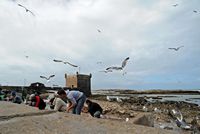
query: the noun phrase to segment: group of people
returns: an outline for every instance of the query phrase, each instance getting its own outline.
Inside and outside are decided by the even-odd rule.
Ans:
[[[23,102],[20,96],[16,94],[18,93],[15,91],[10,92],[6,90],[7,91],[2,91],[2,89],[0,89],[0,93],[1,97],[0,95],[0,100],[8,101],[12,101],[14,103],[21,104]]]
[[[102,112],[103,114],[103,110],[100,105],[88,99],[86,99],[86,97],[84,93],[79,91],[70,91],[68,90],[66,91],[62,89],[57,92],[57,96],[50,99],[50,107],[57,111],[65,111],[70,112],[71,110],[73,114],[75,114],[80,115],[82,111],[83,112],[88,112],[94,117],[99,118],[103,117]],[[87,106],[87,109],[83,109],[85,102]]]
[[[25,104],[29,105],[30,106],[36,107],[41,110],[45,109],[47,106],[48,103],[49,107],[49,108],[58,111],[63,111],[70,112],[70,111],[74,114],[80,115],[82,113],[80,112],[90,113],[90,115],[94,117],[99,118],[103,117],[103,111],[102,107],[98,104],[86,98],[85,94],[82,92],[76,90],[72,90],[72,91],[60,89],[61,90],[58,90],[56,94],[52,95],[49,96],[49,101],[48,99],[47,103],[37,94],[32,94],[26,98]],[[3,100],[7,101],[11,101],[14,103],[21,104],[23,101],[21,97],[17,95],[17,93],[16,91],[12,91],[9,96],[5,95],[7,97]],[[85,103],[88,106],[84,107]]]

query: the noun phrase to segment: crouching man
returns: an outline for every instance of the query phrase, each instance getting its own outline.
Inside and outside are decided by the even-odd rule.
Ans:
[[[98,118],[104,118],[103,113],[102,115],[103,110],[100,105],[96,103],[91,101],[92,100],[87,99],[86,102],[88,108],[88,112],[89,112],[91,116]]]

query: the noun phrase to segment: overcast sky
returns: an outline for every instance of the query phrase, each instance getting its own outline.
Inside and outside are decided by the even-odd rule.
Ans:
[[[74,74],[78,71],[83,74],[92,74],[92,89],[118,88],[129,89],[196,89],[200,87],[200,4],[200,0],[0,0],[0,85],[29,85],[33,82],[41,82],[49,86],[56,85],[65,86],[64,74]],[[127,57],[131,57],[123,71],[115,71],[111,73],[107,73],[99,72],[110,66],[121,66],[121,62]],[[80,66],[80,69],[59,63],[53,62],[53,59],[58,59],[68,61],[76,65]],[[55,73],[55,77],[48,83],[39,77],[41,75],[48,76]],[[19,3],[34,12],[35,16],[18,5]],[[176,51],[167,49],[171,47],[178,47],[185,46]],[[124,75],[123,76],[123,72],[128,72]],[[98,65],[97,62],[103,62]],[[176,7],[172,6],[178,4]]]

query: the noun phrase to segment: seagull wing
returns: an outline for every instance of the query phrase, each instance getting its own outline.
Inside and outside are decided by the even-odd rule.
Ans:
[[[107,70],[122,70],[122,67],[109,67],[107,68],[105,69]]]
[[[48,80],[56,75],[50,75],[47,80]]]
[[[50,77],[54,77],[56,75],[50,75]]]
[[[169,48],[167,49],[172,49],[172,50],[176,48]]]
[[[55,59],[52,61],[57,62],[64,62],[61,60],[57,60]]]
[[[68,64],[74,67],[79,67],[76,65],[72,64],[68,62],[63,62],[64,64]]]
[[[177,48],[167,48],[169,49],[177,51]]]
[[[24,9],[28,9],[27,8],[20,4],[18,4],[18,6],[23,7]]]
[[[114,67],[110,67],[106,68],[106,70],[112,70],[113,68]]]
[[[122,63],[122,68],[124,68],[126,66],[127,62],[130,58],[128,56]]]
[[[55,77],[55,75],[50,75],[49,78]]]
[[[40,78],[42,78],[48,80],[48,78],[44,76],[40,76]]]
[[[35,15],[35,14],[24,6],[20,4],[17,5],[21,7],[22,7],[27,11],[25,12],[30,12],[34,17]]]
[[[28,10],[34,17],[35,15],[32,11]]]
[[[181,46],[176,49],[179,49],[183,47],[185,46]]]
[[[30,9],[28,9],[24,6],[20,4],[17,5],[25,9],[27,13],[29,10]]]
[[[102,31],[98,29],[96,30],[100,33]]]
[[[183,116],[181,112],[179,110],[180,116],[180,120],[183,121]]]

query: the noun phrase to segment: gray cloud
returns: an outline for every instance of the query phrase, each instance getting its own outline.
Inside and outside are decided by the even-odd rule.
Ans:
[[[200,72],[199,67],[200,67],[199,56],[200,49],[199,44],[200,40],[198,36],[200,33],[199,28],[200,15],[192,13],[193,9],[198,10],[199,0],[186,1],[188,0],[176,1],[180,5],[173,8],[174,1],[170,0],[166,1],[160,0],[151,2],[135,0],[33,0],[18,0],[14,1],[4,0],[0,2],[0,55],[2,59],[0,62],[0,83],[4,84],[8,83],[14,85],[22,85],[26,78],[26,84],[37,81],[45,82],[38,77],[42,75],[57,74],[50,85],[54,83],[65,86],[64,73],[72,74],[79,70],[63,64],[54,63],[52,59],[58,59],[67,60],[80,66],[81,73],[93,73],[92,82],[92,89],[105,88],[138,88],[145,89],[154,87],[159,88],[196,88],[199,86],[198,81]],[[128,56],[131,58],[126,67],[127,74],[123,76],[121,72],[117,72],[106,74],[99,72],[109,66],[116,65],[120,65],[122,60]],[[23,4],[37,15],[34,17],[25,11],[16,4],[18,3]],[[172,51],[167,48],[172,47],[176,47],[184,44],[184,48],[177,52]],[[95,64],[98,61],[103,61],[102,65]],[[176,84],[180,78],[182,84]],[[101,34],[96,30],[100,28]],[[192,79],[189,83],[187,79]],[[24,57],[28,54],[29,58]]]

